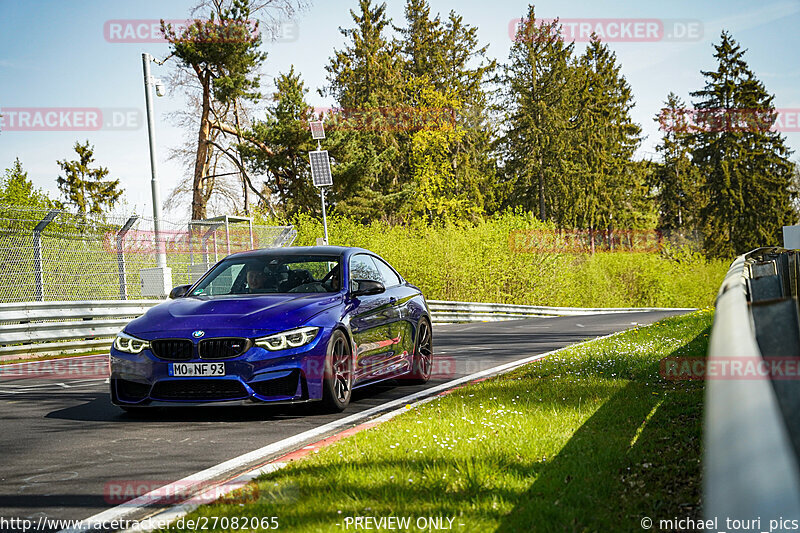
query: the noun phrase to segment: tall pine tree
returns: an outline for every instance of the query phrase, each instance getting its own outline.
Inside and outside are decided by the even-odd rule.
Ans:
[[[707,253],[719,257],[730,257],[757,247],[779,244],[782,226],[793,223],[790,190],[793,167],[789,158],[791,154],[781,133],[769,130],[777,117],[773,103],[774,96],[768,93],[763,83],[756,78],[744,59],[745,50],[724,30],[719,44],[714,45],[717,70],[701,72],[706,79],[704,88],[691,93],[697,113],[692,158],[705,178],[705,187],[708,201],[701,212]]]
[[[570,119],[574,112],[573,88],[574,70],[570,65],[573,44],[565,44],[558,21],[537,23],[533,6],[529,6],[527,14],[522,20],[515,37],[503,78],[506,92],[506,131],[500,143],[504,159],[503,179],[508,206],[519,206],[538,215],[541,220],[552,218],[559,220],[565,218],[563,212],[554,212],[556,202],[548,199],[570,192],[570,188],[562,186],[565,175],[564,163],[569,159],[566,152],[569,148]]]
[[[612,228],[638,228],[652,226],[654,215],[648,202],[644,166],[633,160],[634,153],[640,142],[641,128],[633,122],[630,113],[634,103],[631,89],[621,72],[614,53],[594,36],[578,62],[579,91],[577,96],[578,116],[577,129],[572,150],[576,159],[575,182],[581,194],[576,205],[578,211],[574,213],[577,226],[594,232]]]
[[[396,43],[389,40],[390,21],[386,16],[386,4],[375,5],[371,0],[359,0],[359,11],[349,11],[355,27],[339,29],[348,41],[344,49],[335,51],[327,67],[329,85],[319,93],[334,97],[343,111],[328,117],[328,128],[334,132],[326,145],[336,163],[332,169],[335,181],[342,180],[348,184],[347,193],[335,206],[337,210],[365,221],[385,217],[387,213],[395,213],[404,200],[403,186],[409,179],[408,160],[395,133],[397,127],[394,120],[402,99],[402,66]]]
[[[265,190],[263,196],[268,201],[276,197],[279,203],[276,210],[291,216],[300,212],[315,212],[319,207],[318,193],[311,183],[308,152],[317,148],[309,133],[308,124],[312,109],[304,99],[308,90],[292,65],[289,72],[278,75],[275,84],[277,89],[273,104],[269,106],[266,120],[255,122],[251,131],[244,134],[248,141],[238,146],[247,165],[254,173],[267,175],[268,181],[264,182]]]
[[[112,180],[108,179],[109,169],[99,166],[94,169],[91,165],[95,161],[93,153],[94,149],[87,140],[83,145],[77,141],[73,147],[79,158],[71,161],[65,160],[56,161],[64,174],[56,179],[58,187],[68,203],[74,206],[79,214],[101,215],[107,210],[111,209],[119,200],[123,193],[118,179]]]
[[[663,160],[656,165],[650,177],[650,184],[653,189],[659,212],[658,228],[668,232],[677,232],[684,235],[697,229],[699,222],[699,211],[704,204],[700,180],[702,176],[691,158],[692,145],[691,126],[691,114],[681,99],[675,93],[670,92],[659,115],[655,118],[663,132],[661,142],[655,147]]]

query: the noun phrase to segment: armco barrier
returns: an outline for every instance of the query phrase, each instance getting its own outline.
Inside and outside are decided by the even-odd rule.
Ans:
[[[764,531],[772,520],[800,520],[800,478],[797,459],[797,442],[792,443],[792,433],[798,432],[797,424],[787,424],[786,408],[800,401],[800,382],[793,380],[772,381],[768,378],[708,379],[706,390],[704,441],[704,513],[708,519],[717,518],[724,528],[726,518],[743,520],[761,518]],[[769,357],[796,357],[797,337],[797,283],[800,266],[800,252],[768,248],[760,249],[738,257],[733,263],[719,291],[708,353],[709,363],[724,363],[740,358],[744,361]],[[784,531],[785,526],[771,530]]]
[[[143,314],[150,308],[161,302],[154,300],[99,300],[91,301],[36,302],[7,303],[0,306],[0,358],[4,359],[15,358],[10,356],[33,354],[62,353],[103,349],[109,346],[112,338],[131,320]]]
[[[431,311],[431,315],[433,323],[497,321],[536,317],[575,316],[583,315],[659,311],[693,311],[693,308],[596,308],[552,307],[489,303],[428,300],[427,302]]]
[[[30,354],[52,354],[105,349],[110,343],[112,338],[132,319],[161,302],[157,300],[93,301],[32,302],[4,304],[0,309],[0,359],[11,359]],[[538,317],[648,311],[656,310],[651,308],[582,308],[550,307],[429,300],[429,306],[433,323],[496,321]]]

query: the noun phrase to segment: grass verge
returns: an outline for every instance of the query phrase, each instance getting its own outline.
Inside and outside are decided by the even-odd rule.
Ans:
[[[281,529],[302,532],[354,530],[345,526],[349,517],[411,517],[411,531],[420,517],[451,517],[453,531],[641,531],[641,518],[700,517],[703,382],[670,382],[659,377],[659,360],[667,356],[705,356],[713,311],[703,310],[565,349],[554,356],[520,368],[511,373],[465,387],[416,408],[381,425],[342,440],[305,459],[257,480],[257,492],[251,486],[248,493],[259,497],[245,505],[233,498],[197,509],[185,519],[224,517],[277,517]],[[175,523],[171,531],[192,531]]]

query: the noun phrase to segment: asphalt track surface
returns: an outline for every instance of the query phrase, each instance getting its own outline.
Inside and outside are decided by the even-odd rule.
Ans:
[[[387,382],[355,391],[352,403],[343,414],[316,414],[307,406],[220,407],[163,409],[141,416],[132,416],[109,404],[108,385],[102,379],[2,378],[0,373],[0,518],[28,518],[83,519],[119,504],[112,499],[115,491],[127,481],[145,482],[159,487],[227,460],[342,417],[475,372],[629,328],[637,324],[647,324],[680,312],[661,311],[518,320],[506,322],[434,325],[435,375],[427,385],[411,386]]]

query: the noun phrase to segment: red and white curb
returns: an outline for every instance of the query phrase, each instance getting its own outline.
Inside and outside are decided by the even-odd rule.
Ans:
[[[437,397],[463,385],[496,376],[578,345],[574,344],[548,352],[532,356],[477,372],[406,396],[326,424],[271,444],[229,460],[154,490],[127,502],[87,518],[74,528],[62,530],[58,533],[74,533],[92,530],[114,521],[128,520],[134,522],[134,516],[141,527],[125,530],[131,532],[151,531],[183,516],[209,501],[212,494],[218,498],[239,488],[262,474],[275,471],[313,451],[341,439],[389,420],[415,407],[433,400]],[[193,485],[207,489],[186,501],[154,514],[147,515],[147,508],[164,495],[178,493]],[[235,474],[248,466],[259,462],[262,464],[241,474]],[[590,342],[618,335],[621,331],[586,341]]]

